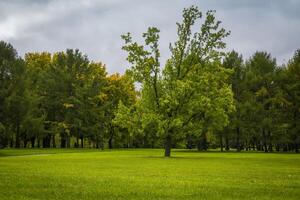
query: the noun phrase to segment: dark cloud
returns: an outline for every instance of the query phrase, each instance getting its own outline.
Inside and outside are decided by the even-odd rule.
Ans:
[[[8,0],[0,2],[0,40],[5,40],[12,43],[21,55],[30,51],[61,51],[67,48],[78,48],[94,60],[106,63],[109,72],[123,72],[126,67],[126,54],[121,50],[122,42],[119,36],[129,31],[140,41],[140,35],[150,26],[158,26],[161,31],[161,48],[163,62],[169,55],[168,51],[169,43],[176,39],[176,27],[175,22],[181,20],[182,9],[191,5],[196,5],[204,12],[208,9],[217,10],[217,17],[223,21],[223,25],[233,33],[227,40],[228,50],[234,49],[248,57],[257,50],[265,50],[278,58],[279,64],[290,58],[295,49],[300,48],[300,41],[299,37],[300,29],[300,1],[294,0],[279,1],[255,0],[251,1],[241,0],[226,0],[222,1],[216,0],[207,1],[201,0],[154,0],[150,1],[142,0],[101,0],[97,1],[87,0],[42,1],[34,0],[30,1]]]

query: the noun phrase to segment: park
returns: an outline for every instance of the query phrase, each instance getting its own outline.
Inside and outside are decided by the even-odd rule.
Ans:
[[[0,200],[25,200],[48,199],[76,200],[103,199],[107,200],[126,199],[157,199],[166,200],[193,199],[224,200],[229,199],[270,200],[298,200],[300,196],[300,42],[297,34],[300,18],[296,1],[244,3],[228,0],[228,4],[202,1],[205,9],[192,0],[164,3],[157,1],[80,1],[65,1],[30,2],[0,2],[0,13],[4,13],[0,20]],[[287,27],[283,34],[282,27]],[[280,28],[274,21],[279,22]]]

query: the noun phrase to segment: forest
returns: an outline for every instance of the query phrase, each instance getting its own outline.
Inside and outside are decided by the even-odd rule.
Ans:
[[[108,74],[105,64],[93,61],[83,52],[77,49],[68,49],[62,52],[28,52],[23,57],[19,56],[16,49],[7,41],[0,41],[0,148],[144,148],[165,148],[165,156],[170,157],[172,148],[197,149],[202,152],[212,148],[224,151],[298,152],[300,147],[300,49],[294,51],[294,55],[285,63],[279,65],[269,52],[257,51],[249,58],[245,58],[237,51],[227,51],[224,39],[230,35],[230,31],[224,29],[221,22],[216,19],[214,10],[203,13],[193,6],[183,10],[183,20],[177,24],[177,40],[170,45],[170,57],[163,65],[160,60],[159,39],[159,28],[151,27],[142,35],[144,43],[135,42],[130,32],[121,36],[124,41],[123,49],[127,54],[127,60],[130,66],[124,74]],[[196,26],[200,20],[201,26]]]

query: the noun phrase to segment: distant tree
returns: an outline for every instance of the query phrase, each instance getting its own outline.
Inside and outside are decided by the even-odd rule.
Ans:
[[[18,57],[17,53],[10,44],[4,42],[0,42],[0,60],[1,62],[0,67],[1,79],[0,77],[1,85],[0,99],[1,103],[1,110],[0,115],[2,127],[2,132],[6,132],[15,133],[15,135],[10,134],[11,147],[14,140],[15,142],[15,147],[18,148],[21,146],[21,136],[24,136],[24,130],[22,124],[28,111],[28,105],[29,103],[28,98],[29,96],[27,88],[26,67],[24,62],[22,58]]]
[[[100,142],[101,120],[103,122],[104,114],[105,89],[107,86],[105,65],[98,63],[90,62],[87,57],[77,50],[68,50],[64,52],[55,53],[52,57],[50,53],[30,53],[25,55],[28,70],[28,74],[30,78],[30,86],[33,93],[38,97],[38,109],[30,108],[33,111],[31,116],[36,115],[27,121],[28,127],[32,127],[33,122],[43,126],[36,126],[36,130],[31,130],[32,143],[34,144],[34,138],[38,136],[36,132],[39,132],[39,138],[43,138],[43,147],[50,147],[51,141],[53,146],[56,147],[55,138],[56,134],[61,136],[61,147],[70,147],[70,137],[77,137],[75,146],[79,147],[79,139],[82,148],[84,144],[84,138],[89,138],[99,146]]]
[[[26,79],[24,75],[26,73],[25,68],[24,62],[21,60],[14,66],[15,68],[13,72],[12,70],[12,77],[11,81],[12,81],[9,89],[9,93],[6,99],[5,100],[5,108],[4,113],[8,114],[7,115],[8,121],[11,126],[11,130],[16,133],[15,134],[15,147],[17,148],[21,147],[21,135],[24,136],[24,131],[22,128],[22,123],[28,111],[28,95],[26,85]]]
[[[288,107],[287,111],[290,115],[289,116],[289,122],[290,120],[288,131],[289,138],[290,144],[291,144],[289,148],[293,149],[297,152],[299,152],[300,144],[300,90],[300,49],[299,49],[297,50],[296,50],[292,59],[288,62],[287,69],[287,82],[288,84],[286,88],[286,95],[287,93],[286,99],[288,102]]]
[[[53,112],[49,117],[49,121],[56,122],[61,138],[61,147],[70,147],[70,137],[77,137],[76,146],[79,146],[79,139],[82,148],[84,145],[84,138],[92,138],[96,141],[96,145],[99,145],[99,132],[101,128],[100,119],[103,119],[104,113],[105,89],[107,85],[105,78],[106,75],[105,66],[100,63],[92,63],[88,60],[87,56],[82,54],[79,50],[68,49],[66,52],[61,52],[54,54],[51,69],[49,76],[50,84],[52,84],[48,93],[49,97],[52,101],[51,109]],[[57,94],[53,94],[54,90]]]
[[[9,136],[6,131],[5,129],[6,129],[3,123],[1,121],[0,124],[0,148],[3,148],[7,146],[7,144]]]
[[[229,148],[229,138],[230,132],[234,131],[236,139],[235,144],[237,151],[241,151],[241,130],[242,118],[241,114],[242,100],[242,94],[244,89],[243,86],[243,81],[245,77],[245,69],[242,56],[240,55],[235,51],[232,51],[228,53],[223,62],[223,67],[233,70],[233,72],[230,79],[230,83],[232,84],[232,89],[234,96],[236,111],[230,115],[230,123],[228,127],[224,131],[220,133],[220,142],[221,144],[223,139],[222,138],[224,134],[225,140],[225,148],[228,152]]]
[[[245,116],[245,119],[248,124],[248,131],[261,132],[261,134],[255,135],[252,138],[259,150],[263,150],[268,153],[268,143],[269,145],[271,140],[271,136],[272,116],[272,100],[274,96],[274,79],[276,67],[276,60],[269,54],[265,52],[257,52],[246,62],[246,72],[245,83],[248,89],[244,91],[244,100],[246,107],[245,114],[250,112],[250,116]]]
[[[82,125],[82,132],[86,137],[91,139],[95,143],[97,148],[104,148],[103,142],[105,135],[104,126],[105,128],[105,115],[107,100],[107,93],[108,83],[106,78],[107,74],[105,66],[101,63],[97,63],[91,62],[88,68],[89,68],[88,72],[85,76],[83,87],[79,87],[80,99],[82,105],[81,109]]]
[[[135,101],[136,95],[134,86],[133,82],[130,77],[129,77],[125,75],[122,76],[118,74],[113,74],[107,77],[108,84],[107,91],[107,97],[105,113],[105,126],[107,131],[108,145],[111,150],[113,147],[113,143],[116,139],[118,135],[117,133],[118,123],[113,123],[113,119],[115,118],[115,115],[119,102],[127,106],[131,106]],[[126,143],[128,144],[128,140]]]
[[[45,126],[47,123],[48,104],[49,104],[46,97],[48,93],[46,93],[48,86],[45,82],[45,78],[51,66],[51,54],[46,52],[41,53],[27,53],[25,56],[25,61],[27,70],[28,86],[30,90],[30,107],[24,125],[26,129],[27,134],[27,138],[29,138],[31,143],[31,147],[34,148],[36,141],[40,141],[45,135]]]
[[[13,143],[13,137],[8,134],[9,130],[11,126],[8,120],[8,115],[4,113],[6,109],[5,107],[5,103],[8,96],[10,95],[13,76],[15,72],[15,68],[18,61],[18,58],[16,50],[14,49],[12,45],[3,41],[0,41],[0,147],[5,147],[10,139],[11,143],[11,147]]]

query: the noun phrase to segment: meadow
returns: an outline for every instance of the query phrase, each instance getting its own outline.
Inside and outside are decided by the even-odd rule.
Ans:
[[[298,200],[300,196],[300,155],[292,154],[245,152],[239,153],[231,152],[227,153],[215,152],[201,152],[182,150],[174,150],[171,158],[163,158],[163,150],[157,149],[99,151],[94,149],[38,149],[34,150],[26,149],[21,150],[8,149],[0,151],[0,200],[6,200],[61,199],[65,200],[88,199],[103,199],[107,200],[118,199],[199,199],[257,199],[261,200],[266,199],[293,199]]]

